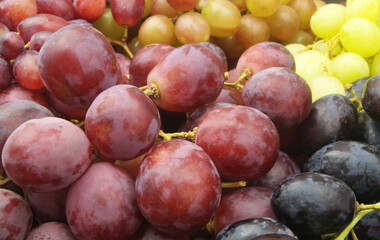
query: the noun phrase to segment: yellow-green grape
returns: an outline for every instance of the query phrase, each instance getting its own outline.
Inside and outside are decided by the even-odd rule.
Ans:
[[[228,0],[231,2],[235,4],[242,13],[244,11],[247,10],[246,3],[245,5],[245,0]]]
[[[371,75],[374,76],[378,74],[380,74],[380,52],[376,54],[373,59],[371,66]]]
[[[332,48],[334,49],[330,49],[329,56],[330,57],[332,58],[337,56],[341,54],[343,50],[343,48],[341,44],[339,43]],[[322,53],[325,53],[326,51],[326,44],[325,42],[321,42],[316,44],[315,45],[313,49],[314,50],[316,50]]]
[[[183,44],[192,43],[205,42],[209,41],[210,37],[210,28],[206,20],[200,13],[196,12],[188,12],[181,15],[177,20],[175,24],[175,33],[177,38],[179,42]]]
[[[294,57],[295,57],[300,53],[303,51],[305,51],[306,47],[305,45],[298,43],[292,43],[290,44],[289,44],[285,46],[290,52],[293,56]]]
[[[276,12],[280,4],[280,0],[246,0],[246,5],[251,14],[255,16],[262,17],[266,17],[270,16]]]
[[[321,0],[314,0],[314,2],[317,8],[318,9],[323,6],[326,5],[326,2],[325,2]]]
[[[332,94],[339,94],[345,96],[345,91],[344,87],[341,82],[337,78],[330,76],[325,75],[321,75],[313,78],[308,81],[309,86],[311,90],[312,96],[312,102],[316,101],[317,100],[322,97]]]
[[[343,25],[340,31],[340,39],[343,46],[348,52],[353,52],[358,54],[365,58],[370,57],[376,54],[380,49],[380,30],[376,24],[367,19],[361,18],[351,18]]]
[[[314,34],[319,37],[322,38],[330,39],[339,33],[340,29],[347,19],[345,17],[346,13],[346,9],[343,5],[339,4],[328,4],[321,7],[315,12],[311,18],[310,22],[310,26]]]
[[[106,36],[113,39],[119,40],[123,37],[124,33],[124,28],[117,24],[114,19],[110,8],[106,8],[101,17],[94,22],[93,26],[100,31]]]
[[[144,11],[142,17],[143,18],[145,18],[149,16],[153,0],[145,0]]]
[[[342,83],[344,85],[351,83],[361,78],[369,76],[369,67],[367,63],[364,58],[357,54],[349,52],[347,52],[338,56],[332,60],[333,76],[339,79]]]
[[[144,21],[140,27],[138,34],[138,39],[142,47],[151,44],[157,43],[161,43],[171,45],[173,45],[176,40],[173,21],[167,17],[163,15],[154,15],[149,17]]]
[[[296,68],[296,73],[300,75],[300,76],[304,78],[304,80],[308,82],[309,80],[317,76],[324,75],[332,75],[332,66],[331,61],[329,58],[318,51],[314,50],[308,50],[298,54],[295,58]]]
[[[206,19],[209,25],[210,25],[211,35],[217,37],[223,38],[235,34],[238,29],[239,25],[241,21],[241,14],[239,10],[236,5],[231,2],[227,0],[209,0],[203,7],[201,13]]]
[[[280,0],[280,4],[283,5],[285,5],[289,3],[291,1],[289,0]]]
[[[347,6],[346,14],[346,18],[348,19],[357,17],[362,18],[366,18],[374,22],[377,20],[379,13],[379,8],[377,0],[357,0],[352,2],[349,6]]]

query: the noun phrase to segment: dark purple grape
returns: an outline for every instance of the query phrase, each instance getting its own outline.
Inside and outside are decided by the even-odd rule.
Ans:
[[[366,215],[355,225],[354,230],[359,240],[378,240],[380,235],[380,210],[377,210]]]
[[[24,42],[20,36],[20,35],[15,32],[8,32],[0,36],[0,54],[5,60],[9,61],[16,58],[17,56],[23,52],[24,48]]]
[[[71,231],[68,225],[64,223],[58,222],[49,222],[40,225],[32,229],[28,236],[25,240],[77,240]]]
[[[351,138],[355,130],[358,117],[358,113],[355,107],[347,97],[337,94],[333,94],[322,97],[313,103],[309,116],[298,126],[298,139],[301,149],[306,155],[310,156],[317,150],[330,143]]]
[[[369,79],[365,84],[362,91],[362,97],[361,95],[363,107],[365,111],[370,117],[376,121],[380,122],[380,74]]]
[[[364,86],[366,82],[370,77],[365,77],[360,79],[359,79],[353,82],[352,85],[352,89],[359,98],[360,100],[363,87]],[[346,90],[345,92],[347,97],[350,99],[353,98],[353,95],[350,93],[351,92]]]
[[[54,32],[48,31],[41,31],[39,32],[35,32],[37,33],[33,34],[30,40],[30,42],[29,49],[32,50],[39,51],[44,43],[53,33]]]
[[[359,114],[359,116],[357,126],[354,135],[354,139],[358,141],[364,142],[375,146],[380,149],[380,122],[373,120],[367,113],[363,112]]]
[[[300,239],[313,239],[325,234],[334,233],[342,230],[351,222],[354,217],[356,208],[356,200],[354,192],[342,181],[334,177],[325,174],[308,172],[299,174],[287,179],[274,189],[271,202],[273,210],[279,220],[299,235]]]
[[[11,66],[8,61],[7,62],[4,58],[0,57],[0,91],[1,91],[7,88],[10,84],[12,80],[12,70]]]
[[[275,233],[287,235],[294,236],[293,232],[286,226],[278,221],[270,218],[255,218],[251,219],[248,219],[236,222],[228,226],[223,229],[215,236],[214,240],[251,240],[258,236]]]
[[[354,192],[358,201],[362,203],[374,203],[380,201],[380,150],[374,146],[364,143],[353,141],[337,141],[339,142],[332,143],[322,148],[313,154],[307,161],[304,166],[305,171],[322,173],[333,176],[345,182]]]
[[[7,240],[24,240],[31,229],[32,225],[32,212],[30,208],[28,203],[19,195],[13,192],[6,189],[0,188],[0,239]]]
[[[37,13],[46,13],[61,17],[67,20],[71,20],[75,18],[75,11],[73,6],[73,2],[70,0],[58,0],[60,1],[54,0],[36,0],[37,6]]]
[[[297,240],[299,239],[288,235],[280,234],[266,234],[264,235],[263,235],[256,237],[250,240]]]
[[[106,162],[102,162],[91,165],[85,173],[76,181],[70,186],[66,201],[66,214],[69,226],[76,237],[80,240],[86,239],[99,240],[113,239],[114,240],[122,240],[129,239],[137,230],[141,224],[143,219],[136,203],[135,186],[135,180],[119,167],[112,163]]]
[[[131,160],[147,152],[154,143],[158,135],[161,124],[160,116],[157,108],[153,101],[148,97],[137,87],[130,85],[123,84],[114,86],[102,92],[94,101],[91,105],[86,114],[85,123],[85,130],[88,137],[99,153],[108,158],[116,160]]]

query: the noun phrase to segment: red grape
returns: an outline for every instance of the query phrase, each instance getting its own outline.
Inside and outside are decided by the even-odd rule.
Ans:
[[[216,102],[220,102],[229,103],[237,105],[243,105],[243,101],[241,95],[242,94],[237,94],[236,92],[229,89],[227,89],[223,88],[221,92],[215,101]]]
[[[114,164],[106,162],[102,162],[91,165],[85,173],[76,181],[70,186],[66,201],[66,214],[69,225],[76,238],[80,240],[84,239],[101,240],[109,239],[120,240],[129,239],[139,227],[142,221],[142,217],[137,205],[136,200],[134,182],[133,178],[120,168]]]
[[[22,53],[24,49],[24,43],[21,37],[15,32],[8,32],[0,36],[0,54],[4,59],[9,61],[10,60],[15,59],[18,55]]]
[[[81,129],[72,123],[63,119],[52,117],[43,117],[45,118],[33,119],[23,123],[9,136],[4,146],[2,154],[2,161],[4,169],[11,180],[24,189],[29,191],[42,192],[52,191],[64,188],[68,186],[80,176],[88,167],[91,161],[92,151],[90,143],[87,137]]]
[[[1,23],[0,24],[0,36],[4,34],[5,33],[9,32],[9,31],[8,27]]]
[[[56,1],[58,0],[35,0],[37,4],[37,13],[46,13],[58,16],[63,18],[67,20],[71,20],[75,18],[75,11],[72,0],[62,0]]]
[[[29,50],[33,50],[38,51],[40,50],[44,42],[51,36],[53,32],[49,31],[41,31],[39,32],[35,32],[37,33],[33,34],[30,40]]]
[[[167,0],[167,1],[171,7],[172,6],[175,9],[181,11],[187,11],[192,9],[196,7],[199,1],[200,0]]]
[[[47,109],[51,109],[47,99],[42,90],[43,89],[35,90],[27,89],[18,84],[13,84],[4,90],[0,92],[0,104],[14,100],[27,100],[35,102],[47,108]]]
[[[131,80],[127,78],[127,75],[129,75],[130,69],[131,60],[124,55],[120,53],[116,53],[117,62],[119,66],[122,76],[122,78],[116,83],[119,84],[128,84],[132,85],[132,84]]]
[[[110,44],[104,36],[94,28],[79,24],[73,24],[65,27],[54,33],[44,44],[39,52],[38,63],[38,68],[43,82],[47,89],[63,102],[76,108],[87,109],[98,94],[109,87],[114,86],[121,77],[121,73],[117,63],[115,52]]]
[[[69,226],[67,224],[59,222],[49,222],[40,225],[36,227],[30,232],[28,236],[25,240],[76,240],[75,236],[74,236],[70,230]]]
[[[129,160],[135,158],[148,151],[155,141],[161,126],[160,116],[157,108],[151,99],[144,94],[141,90],[134,86],[128,85],[117,85],[102,92],[93,102],[87,112],[85,120],[85,127],[86,133],[94,147],[104,156],[111,159],[124,160]]]
[[[196,145],[188,141],[182,140],[171,140],[162,142],[153,146],[147,154],[141,165],[136,181],[136,191],[137,201],[141,211],[150,224],[156,229],[163,232],[179,234],[183,234],[192,232],[201,228],[208,222],[219,205],[221,194],[220,177],[211,159],[203,149]]]
[[[0,22],[7,26],[11,31],[16,31],[17,25],[23,20],[27,18],[36,14],[37,14],[37,5],[35,0],[4,0],[0,2]]]
[[[74,8],[76,14],[79,18],[84,19],[90,22],[94,22],[96,20],[101,17],[101,16],[105,10],[106,6],[106,0],[74,0],[73,3]]]
[[[0,58],[0,91],[1,91],[7,88],[10,84],[12,80],[12,73],[11,66],[8,61],[7,61],[1,57]]]
[[[280,144],[278,132],[271,120],[264,114],[258,110],[250,107],[233,105],[235,106],[228,106],[215,109],[205,114],[198,126],[195,143],[200,146],[210,155],[214,162],[223,181],[253,180],[259,178],[271,169],[274,164],[278,154]]]
[[[144,13],[145,1],[143,0],[110,0],[110,5],[113,17],[117,24],[121,26],[125,26],[132,27],[136,25],[142,17],[143,11]]]
[[[41,79],[38,69],[37,61],[38,57],[38,52],[31,50],[26,50],[16,58],[13,64],[13,74],[17,82],[22,86],[29,89],[39,89],[45,87]]]

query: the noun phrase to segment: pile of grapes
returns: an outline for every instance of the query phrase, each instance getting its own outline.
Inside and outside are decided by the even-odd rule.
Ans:
[[[330,240],[380,240],[380,0],[352,0],[339,2],[316,0],[0,0],[0,240],[149,240]]]

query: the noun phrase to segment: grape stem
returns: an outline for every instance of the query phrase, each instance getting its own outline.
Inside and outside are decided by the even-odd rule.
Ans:
[[[28,42],[28,43],[24,45],[24,49],[28,49],[30,45],[30,42]]]
[[[82,121],[81,121],[74,119],[69,120],[76,125],[81,128],[84,126],[85,122],[84,120]]]
[[[6,184],[12,180],[8,177],[6,178],[1,180],[0,182],[0,186],[2,186]]]
[[[222,182],[221,184],[222,188],[229,188],[244,187],[247,185],[247,182],[243,181],[239,181],[237,182]]]
[[[158,86],[153,83],[152,83],[147,86],[141,87],[140,89],[149,97],[155,100],[158,100],[160,96],[160,94]]]
[[[178,138],[180,137],[185,138],[193,142],[195,142],[195,137],[197,132],[197,128],[196,126],[193,130],[193,131],[184,132],[170,133],[166,133],[161,130],[159,132],[159,136],[163,138],[164,140],[169,141],[173,139],[171,138]]]
[[[349,92],[354,97],[349,100],[357,106],[357,109],[358,113],[362,113],[364,110],[362,103],[360,99],[357,95],[355,91],[352,89],[353,85],[354,84],[349,84],[345,85],[345,90]]]
[[[116,40],[108,37],[105,38],[110,42],[110,43],[118,45],[122,47],[127,53],[132,60],[133,56],[133,55],[131,51],[127,45],[128,44],[125,44],[121,41]]]
[[[252,75],[252,71],[249,69],[247,68],[242,70],[242,73],[238,79],[235,83],[230,83],[224,82],[224,85],[230,87],[232,87],[236,89],[241,93],[243,88],[245,86],[239,83],[243,80],[248,80]]]

